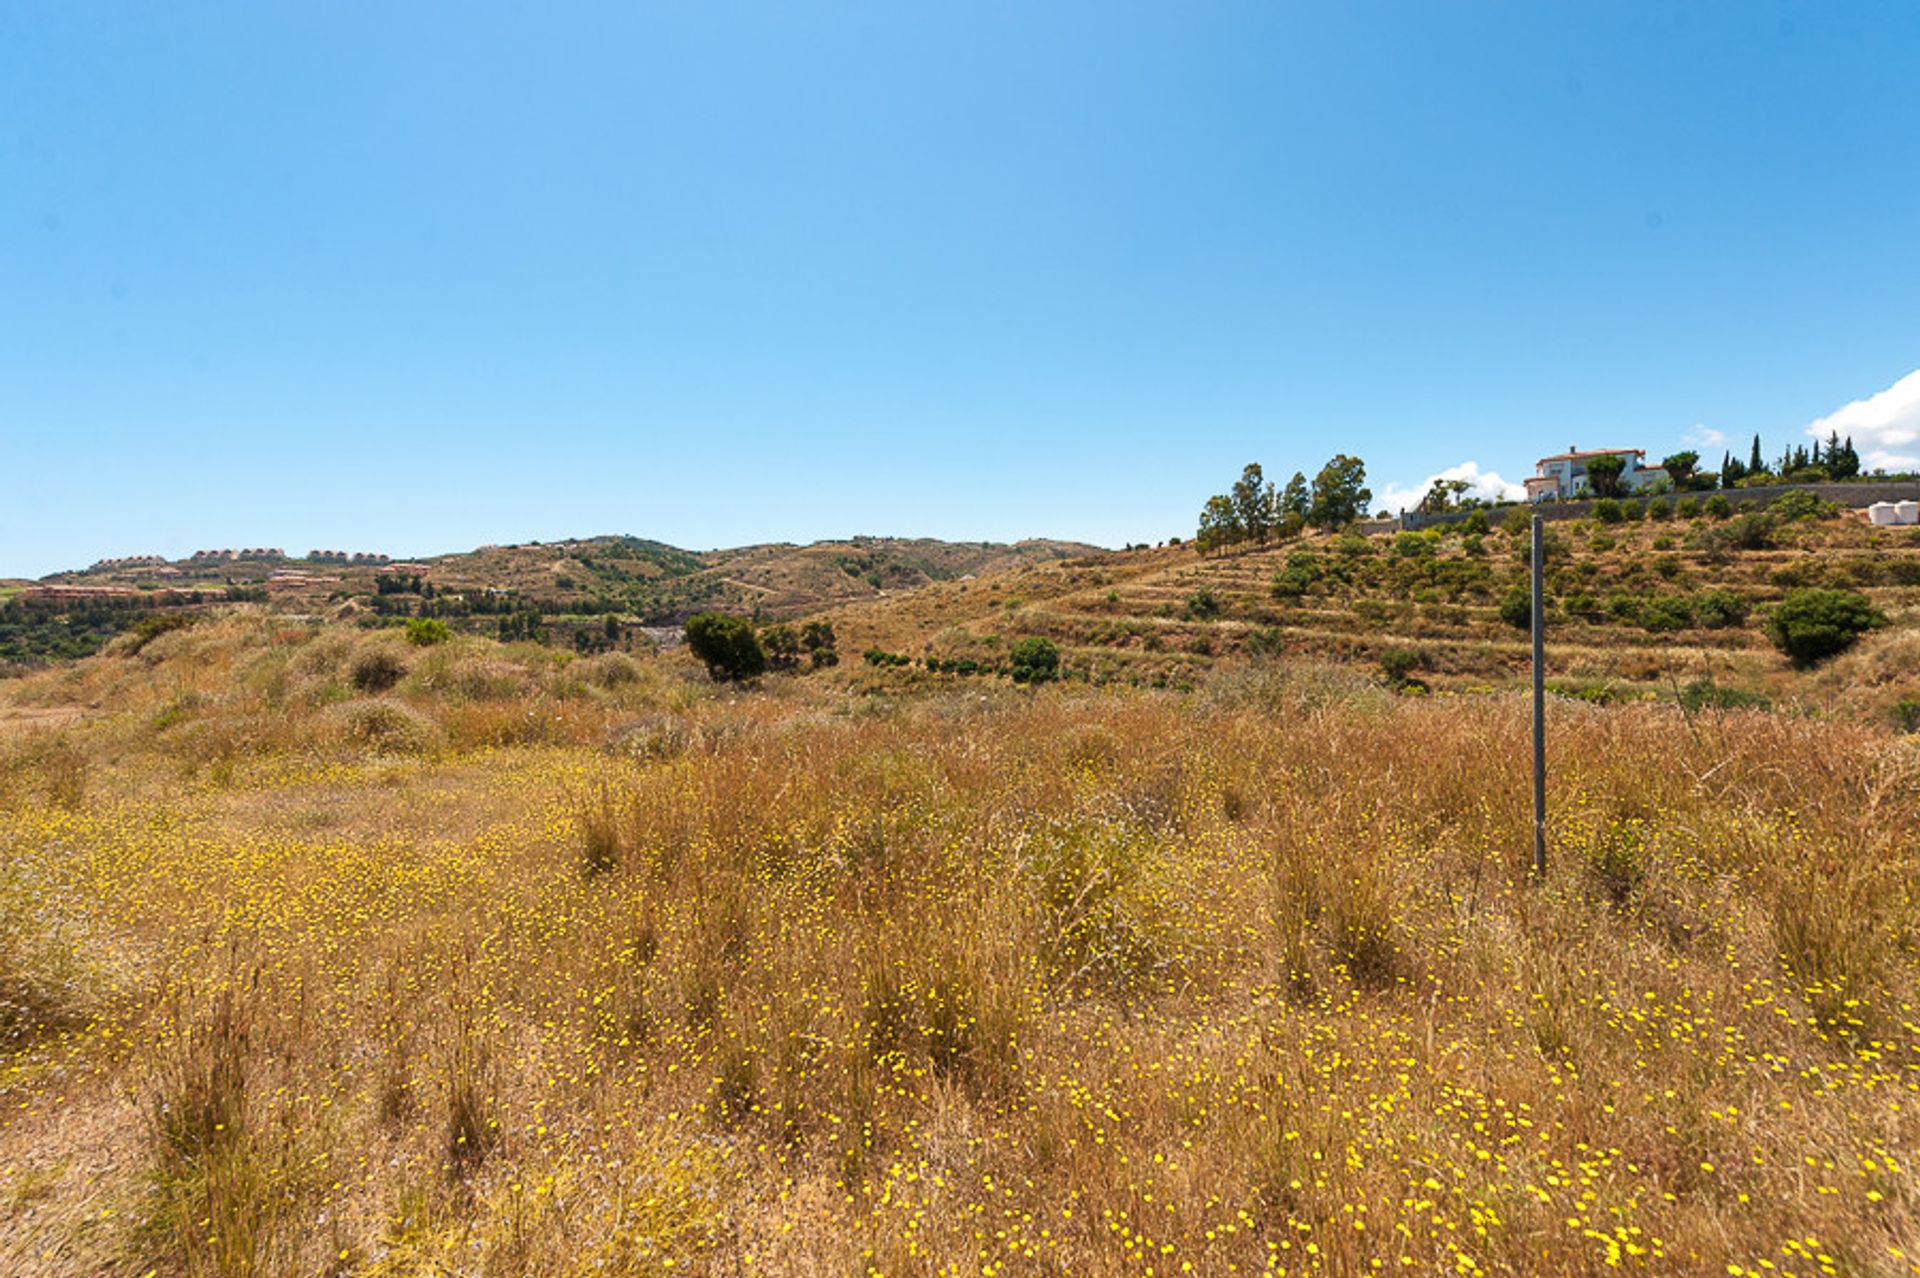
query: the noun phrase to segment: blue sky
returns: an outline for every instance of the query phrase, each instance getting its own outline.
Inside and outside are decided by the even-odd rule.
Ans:
[[[1377,493],[1468,463],[1511,480],[1568,443],[1674,450],[1691,438],[1786,443],[1835,412],[1885,459],[1920,454],[1920,5],[1910,3],[955,5],[49,3],[13,0],[0,16],[0,575],[34,575],[112,555],[250,544],[425,552],[617,530],[697,547],[876,533],[1003,539],[1039,534],[1113,544],[1190,533],[1200,503],[1255,459],[1280,479],[1342,450],[1365,457]]]

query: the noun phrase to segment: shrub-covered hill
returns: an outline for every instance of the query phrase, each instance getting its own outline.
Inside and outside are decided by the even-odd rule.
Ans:
[[[1180,684],[1253,657],[1311,658],[1363,665],[1412,689],[1463,689],[1498,684],[1524,676],[1528,663],[1526,533],[1458,527],[1415,534],[1311,536],[1203,557],[1188,546],[1099,553],[969,581],[934,584],[905,596],[841,608],[833,614],[844,652],[878,648],[919,662],[991,661],[1022,636],[1043,635],[1060,646],[1064,668],[1092,679]],[[1561,690],[1600,699],[1666,694],[1691,687],[1695,697],[1841,698],[1878,711],[1920,690],[1920,530],[1870,527],[1850,516],[1818,511],[1793,517],[1784,511],[1717,518],[1581,521],[1549,525],[1547,584],[1551,672]],[[1859,592],[1891,623],[1864,636],[1849,654],[1811,670],[1794,670],[1766,636],[1766,620],[1787,592],[1821,587]]]
[[[929,538],[864,537],[807,544],[772,543],[696,552],[632,536],[599,536],[553,542],[498,545],[392,563],[342,563],[298,557],[103,565],[83,571],[50,575],[41,585],[124,585],[148,592],[264,587],[277,576],[307,574],[312,585],[282,582],[285,598],[305,602],[383,595],[452,594],[504,595],[551,613],[626,613],[663,625],[708,608],[786,617],[845,602],[873,598],[933,582],[1004,571],[1098,551],[1088,544],[1034,538],[1013,543],[943,541]]]
[[[1035,539],[1010,544],[868,537],[800,545],[780,543],[698,552],[633,537],[606,536],[557,542],[485,546],[472,551],[391,563],[343,563],[325,559],[259,558],[104,564],[82,572],[55,574],[34,585],[115,588],[49,599],[0,587],[0,671],[86,656],[154,611],[209,608],[244,600],[267,603],[278,611],[314,615],[360,612],[391,618],[426,615],[444,618],[456,628],[506,638],[542,638],[569,644],[613,616],[626,625],[675,626],[701,610],[716,609],[768,619],[793,617],[847,602],[878,598],[935,582],[1005,571],[1095,551],[1084,544]]]

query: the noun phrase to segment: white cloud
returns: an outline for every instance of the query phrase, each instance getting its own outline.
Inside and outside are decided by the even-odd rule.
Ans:
[[[1395,512],[1413,509],[1437,480],[1464,480],[1470,485],[1463,496],[1494,500],[1518,501],[1525,499],[1524,485],[1507,481],[1496,472],[1482,469],[1476,461],[1466,461],[1429,476],[1414,486],[1390,484],[1376,494],[1373,503],[1374,508]]]
[[[1806,434],[1824,440],[1835,431],[1843,438],[1851,437],[1866,469],[1920,469],[1920,370],[1914,370],[1886,389],[1861,400],[1855,401],[1807,426]]]
[[[1709,427],[1702,423],[1696,423],[1684,438],[1687,443],[1696,449],[1723,447],[1727,442],[1727,436],[1720,430]]]

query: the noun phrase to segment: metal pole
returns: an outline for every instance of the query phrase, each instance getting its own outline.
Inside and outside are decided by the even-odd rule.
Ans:
[[[1534,513],[1531,523],[1531,612],[1533,723],[1533,796],[1534,830],[1533,868],[1535,876],[1543,880],[1547,869],[1546,836],[1546,746],[1545,723],[1544,650],[1545,619],[1543,593],[1544,538],[1542,515]]]

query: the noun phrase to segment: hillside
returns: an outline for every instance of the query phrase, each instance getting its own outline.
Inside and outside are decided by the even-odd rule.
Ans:
[[[993,661],[1015,637],[1040,634],[1059,643],[1065,665],[1094,679],[1180,684],[1256,655],[1353,663],[1378,672],[1383,655],[1396,654],[1410,678],[1436,691],[1495,686],[1526,675],[1529,646],[1523,613],[1508,621],[1501,607],[1526,585],[1526,535],[1454,529],[1382,536],[1313,536],[1204,557],[1185,546],[1086,555],[970,581],[935,584],[907,595],[838,609],[832,614],[846,652],[875,647],[920,659]],[[1600,700],[1656,695],[1702,680],[1771,697],[1838,695],[1872,705],[1920,691],[1920,529],[1871,527],[1850,516],[1823,512],[1794,518],[1775,512],[1725,519],[1562,523],[1549,528],[1549,665],[1561,689]],[[1794,672],[1762,633],[1767,611],[1790,589],[1833,585],[1863,592],[1894,622],[1823,673]]]
[[[807,544],[773,543],[697,553],[627,537],[601,537],[543,545],[495,547],[423,560],[435,585],[452,591],[503,590],[593,612],[608,611],[607,602],[655,623],[675,622],[706,607],[774,618],[792,616],[847,602],[877,598],[934,582],[1014,569],[1093,551],[1085,544],[1032,540],[1010,544],[871,537]]]
[[[622,627],[672,627],[705,608],[770,619],[786,618],[852,602],[883,598],[936,582],[1002,572],[1096,551],[1085,544],[1040,540],[1003,543],[872,537],[799,545],[781,543],[699,552],[632,537],[604,537],[498,546],[404,561],[369,558],[356,562],[249,552],[235,557],[107,561],[0,592],[0,670],[86,656],[151,612],[264,601],[277,610],[308,615],[365,616],[396,621],[409,616],[438,616],[457,628],[513,638],[543,638],[582,647],[605,646],[604,618]],[[6,607],[12,595],[20,595],[20,607]]]

